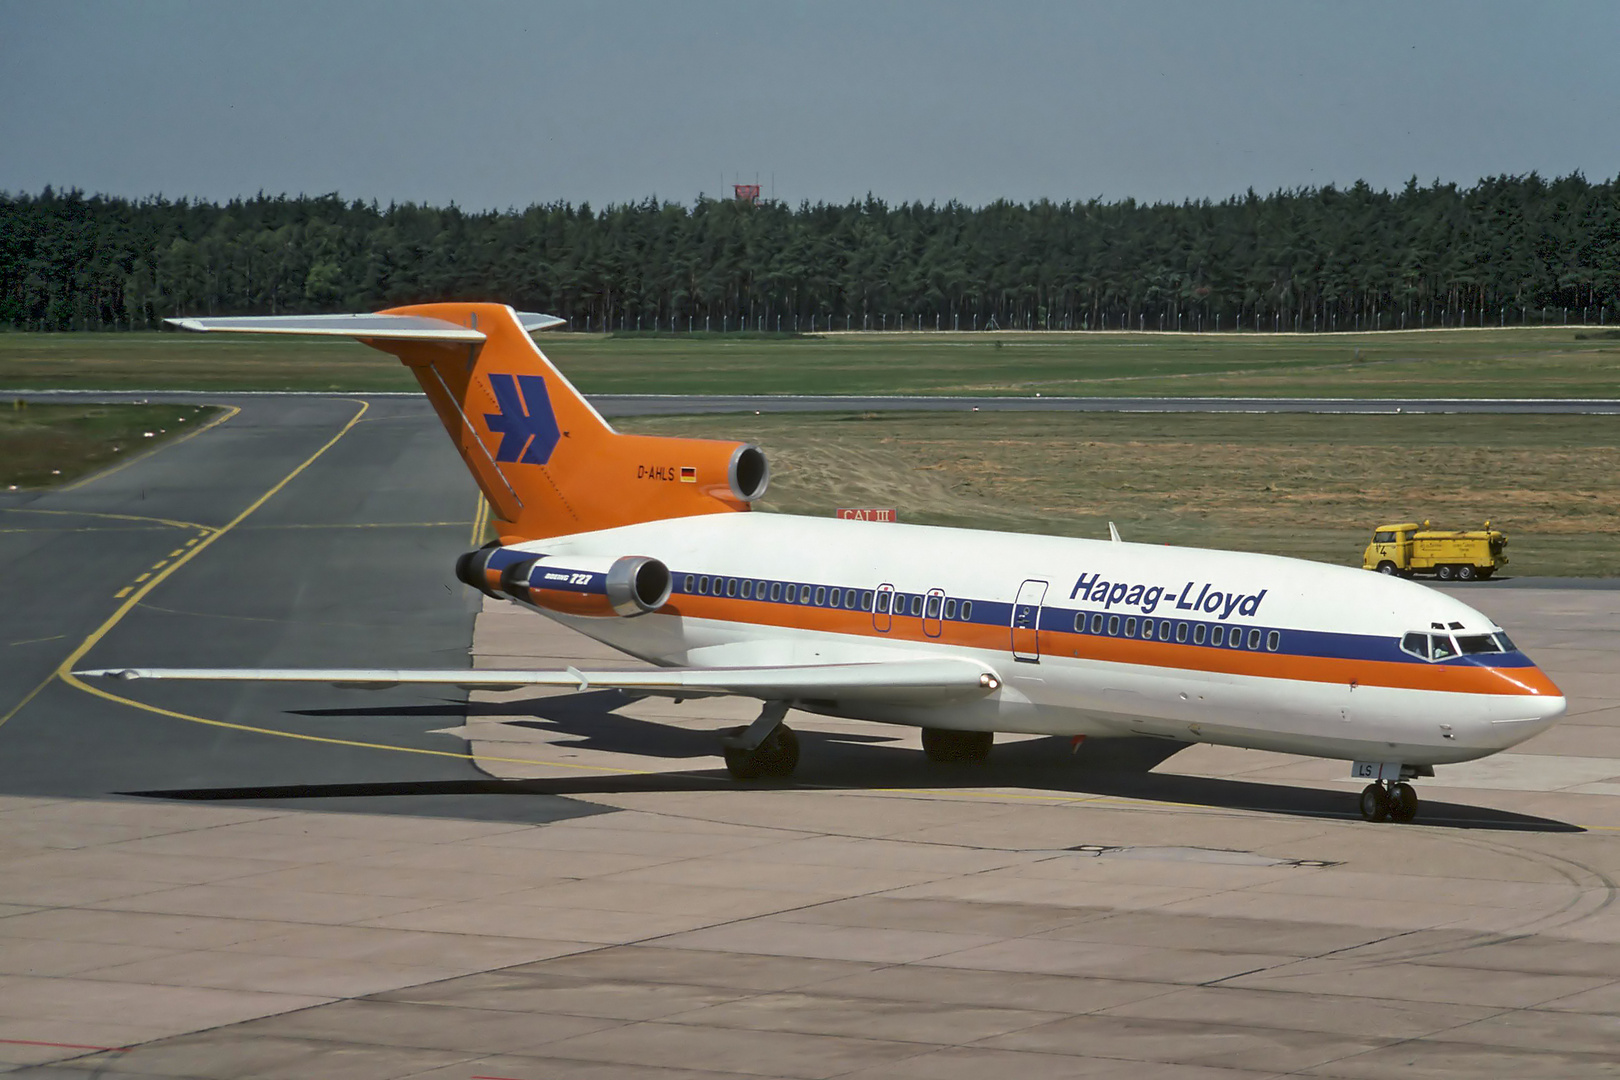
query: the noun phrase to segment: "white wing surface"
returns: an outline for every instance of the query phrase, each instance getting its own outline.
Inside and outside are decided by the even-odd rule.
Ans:
[[[449,685],[467,689],[515,689],[529,686],[577,689],[617,689],[640,695],[684,697],[731,695],[770,700],[808,700],[867,701],[912,704],[940,704],[982,698],[1000,687],[1000,677],[987,666],[963,657],[797,666],[583,671],[572,667],[560,670],[464,669],[430,670],[382,669],[266,669],[110,668],[74,672],[82,677],[216,681],[313,682],[362,689],[379,689],[405,684]]]

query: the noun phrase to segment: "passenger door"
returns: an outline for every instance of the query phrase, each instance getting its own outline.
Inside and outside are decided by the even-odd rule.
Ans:
[[[888,633],[892,625],[891,607],[894,596],[894,586],[890,583],[882,583],[876,591],[872,611],[874,629],[880,633]]]
[[[1021,662],[1038,663],[1040,658],[1039,635],[1040,616],[1045,594],[1048,588],[1048,581],[1031,579],[1021,583],[1012,611],[1011,620],[1011,649],[1014,659]]]

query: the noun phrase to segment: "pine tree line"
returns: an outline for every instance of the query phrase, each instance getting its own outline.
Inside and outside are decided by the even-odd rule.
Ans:
[[[691,206],[653,200],[601,208],[555,203],[502,212],[344,201],[337,196],[201,201],[131,200],[65,191],[0,196],[0,324],[27,329],[140,329],[173,315],[362,311],[423,300],[492,299],[568,318],[576,329],[806,332],[833,329],[1030,329],[1333,330],[1614,321],[1620,312],[1620,180],[1593,184],[1577,174],[1549,181],[1534,175],[1485,179],[1472,187],[1411,181],[1399,192],[1376,191],[1364,183],[1176,204],[1101,202],[888,205],[874,198],[842,205],[701,199]]]

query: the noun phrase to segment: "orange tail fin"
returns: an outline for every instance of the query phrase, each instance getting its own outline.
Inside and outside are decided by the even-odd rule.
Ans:
[[[492,508],[503,544],[671,518],[745,510],[766,490],[770,470],[759,448],[743,443],[620,434],[614,431],[533,343],[524,319],[539,327],[561,321],[542,316],[520,316],[508,306],[490,303],[439,303],[395,308],[372,315],[260,317],[170,320],[191,330],[343,335],[399,357],[415,375]]]
[[[468,327],[485,335],[482,345],[366,339],[366,343],[398,356],[413,372],[457,446],[493,510],[503,543],[597,530],[652,520],[746,510],[768,483],[768,467],[759,449],[743,443],[617,434],[542,353],[509,307],[495,304],[445,303],[395,308],[381,314],[420,316]]]

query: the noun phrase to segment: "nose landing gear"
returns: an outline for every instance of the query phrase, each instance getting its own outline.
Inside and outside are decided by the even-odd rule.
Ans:
[[[1360,812],[1365,820],[1372,822],[1388,820],[1400,823],[1410,823],[1416,816],[1418,808],[1418,798],[1414,788],[1407,782],[1380,781],[1369,785],[1362,791],[1359,800]]]

